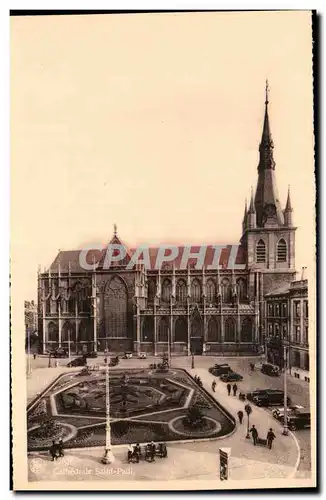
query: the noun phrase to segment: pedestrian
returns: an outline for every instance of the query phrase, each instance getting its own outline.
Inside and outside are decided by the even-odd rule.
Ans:
[[[237,384],[235,382],[233,385],[233,395],[236,396],[238,388]]]
[[[156,447],[155,443],[152,441],[150,445],[151,451],[152,462],[153,461],[155,461]]]
[[[128,447],[127,457],[128,459],[128,463],[130,463],[132,459],[133,453],[133,448],[131,444],[129,444]]]
[[[63,441],[61,437],[59,440],[58,447],[59,458],[60,457],[64,457],[63,445]]]
[[[36,358],[36,353],[34,353],[33,355],[34,361]]]
[[[49,451],[52,457],[52,461],[54,461],[58,458],[57,455],[57,444],[56,446],[54,439],[52,442],[52,446],[51,446]]]
[[[270,428],[268,433],[267,436],[267,443],[268,447],[271,451],[272,448],[272,445],[273,441],[276,437],[272,429],[273,428]]]
[[[252,435],[254,445],[256,446],[257,441],[258,437],[258,432],[255,426],[256,425],[252,425],[252,429],[251,427],[250,432]]]
[[[228,382],[227,387],[228,394],[230,397],[231,389],[231,384],[229,383]]]
[[[242,424],[243,419],[244,415],[243,411],[241,410],[240,409],[237,413],[238,419],[239,419],[239,423]]]
[[[212,383],[212,389],[214,393],[215,391],[216,385],[216,381],[214,380]]]

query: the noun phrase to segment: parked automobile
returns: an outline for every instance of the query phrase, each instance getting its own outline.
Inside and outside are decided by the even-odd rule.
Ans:
[[[223,374],[220,376],[220,380],[224,382],[234,382],[243,380],[243,377],[239,374],[234,372],[230,372],[230,373]]]
[[[290,430],[294,431],[294,430],[306,428],[310,428],[311,417],[310,414],[310,410],[305,408],[301,408],[303,409],[298,409],[292,412],[288,417],[288,426]],[[283,423],[284,421],[284,415],[283,417]]]
[[[133,353],[131,352],[125,352],[125,355],[124,353],[123,359],[131,359],[133,355]]]
[[[274,391],[270,391],[265,393],[258,394],[252,397],[252,402],[258,406],[264,407],[277,406],[284,404],[284,392],[275,390]],[[291,401],[289,397],[287,399],[287,403],[290,407]]]
[[[87,361],[85,357],[79,357],[74,359],[67,364],[67,367],[72,367],[85,366],[87,363]]]
[[[250,401],[252,401],[255,396],[260,396],[258,395],[274,392],[279,392],[279,390],[273,389],[257,389],[255,390],[247,393],[247,399]]]
[[[145,359],[147,358],[147,354],[143,352],[142,352],[138,354],[138,359]]]
[[[83,355],[87,358],[97,358],[98,356],[97,352],[95,351],[91,351],[87,352]]]
[[[272,413],[273,417],[279,420],[284,417],[284,407],[280,408],[278,408],[274,409]],[[304,407],[300,405],[291,405],[293,406],[289,406],[287,409],[288,414],[291,413],[295,412],[294,411],[303,409]]]
[[[68,350],[63,348],[59,348],[53,351],[52,350],[51,356],[55,358],[64,358],[69,356]]]
[[[280,375],[280,371],[278,367],[270,364],[262,364],[261,371],[261,372],[270,376],[278,376]]]
[[[219,364],[221,365],[215,364],[214,366],[209,368],[209,372],[213,375],[215,376],[219,376],[225,374],[227,374],[233,372],[229,365],[227,364]]]

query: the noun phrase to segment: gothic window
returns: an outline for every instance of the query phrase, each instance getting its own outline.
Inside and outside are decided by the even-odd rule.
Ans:
[[[243,279],[241,278],[237,280],[237,291],[240,303],[245,301],[247,297],[246,290],[246,281]]]
[[[284,303],[282,305],[282,316],[285,317],[287,316],[287,305],[288,304]]]
[[[154,320],[152,316],[146,316],[144,319],[142,330],[142,336],[141,341],[144,342],[153,342],[154,340]]]
[[[279,304],[275,304],[275,316],[278,317],[279,317]]]
[[[273,306],[272,304],[268,304],[268,314],[269,316],[273,316]]]
[[[187,294],[187,286],[185,281],[181,279],[182,280],[178,280],[176,288],[176,296],[177,302],[181,303],[185,303],[186,302]]]
[[[64,324],[61,331],[61,342],[67,342],[75,343],[76,341],[76,331],[75,324],[68,321],[64,323]]]
[[[252,342],[253,326],[252,319],[248,317],[247,317],[243,319],[241,327],[241,341],[244,342]]]
[[[175,342],[187,342],[188,340],[188,334],[187,321],[183,318],[179,318],[176,320],[175,327]]]
[[[270,323],[268,325],[268,332],[269,336],[272,336],[273,332],[273,325],[274,324]]]
[[[156,292],[156,285],[154,280],[152,279],[151,278],[148,282],[148,288],[147,292],[148,302],[152,303],[154,300]]]
[[[231,286],[229,280],[226,278],[224,278],[222,282],[222,298],[224,303],[228,303],[231,302],[232,296]]]
[[[58,327],[56,323],[51,321],[48,326],[48,340],[52,342],[58,342],[59,338],[59,336]]]
[[[161,318],[161,319],[159,323],[158,334],[158,342],[168,342],[169,338],[169,325],[168,318]]]
[[[197,303],[201,301],[201,287],[200,282],[196,279],[194,279],[191,286],[191,293],[192,301]]]
[[[235,336],[235,323],[234,319],[229,317],[225,319],[224,330],[225,343],[226,342],[234,342],[236,341]]]
[[[208,303],[213,303],[215,302],[216,294],[216,287],[215,282],[211,279],[210,278],[207,282],[206,287],[207,295],[207,299]]]
[[[283,238],[281,239],[280,239],[277,245],[277,261],[280,262],[286,262],[287,260],[287,246],[286,242]]]
[[[306,299],[304,302],[304,317],[307,318],[308,318],[308,302]]]
[[[172,286],[171,282],[169,279],[165,279],[163,282],[162,287],[162,301],[164,302],[168,302],[170,301]]]
[[[220,334],[221,334],[220,329],[220,321],[215,318],[211,318],[208,323],[207,341],[211,342],[219,342],[221,341]]]
[[[200,319],[198,318],[196,318],[192,320],[191,327],[191,337],[202,337],[202,323]]]
[[[285,324],[283,324],[282,331],[283,329],[282,335],[284,340],[285,339],[287,338],[287,325]]]
[[[296,343],[300,343],[300,335],[301,331],[300,330],[300,326],[296,326],[295,329],[295,341]]]
[[[128,338],[127,324],[128,304],[128,296],[126,286],[122,279],[118,276],[114,276],[108,283],[105,294],[105,305],[106,327],[106,336],[113,338]]]
[[[256,249],[256,262],[259,263],[265,263],[266,261],[266,246],[263,240],[260,239],[257,244]]]
[[[294,313],[295,317],[299,318],[300,316],[300,301],[295,301],[294,304]]]
[[[84,341],[88,341],[89,339],[89,331],[87,322],[83,319],[80,324],[79,326],[78,335],[78,340],[79,342]]]

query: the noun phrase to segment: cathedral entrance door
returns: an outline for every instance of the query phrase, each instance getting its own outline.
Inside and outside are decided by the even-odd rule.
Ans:
[[[195,355],[202,355],[203,353],[203,342],[202,338],[197,337],[193,337],[192,339],[191,337],[191,353]]]

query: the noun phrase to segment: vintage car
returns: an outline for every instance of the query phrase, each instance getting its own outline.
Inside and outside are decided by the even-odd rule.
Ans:
[[[229,373],[223,374],[220,376],[220,380],[224,382],[234,382],[243,380],[243,377],[239,374],[235,372],[231,372]]]
[[[67,365],[67,367],[74,367],[85,366],[87,363],[87,361],[85,357],[79,357],[70,361]]]
[[[227,374],[232,372],[232,370],[228,364],[215,364],[214,366],[209,368],[209,372],[213,375],[216,376],[220,376],[224,374]]]
[[[298,409],[290,413],[287,420],[288,420],[288,425],[289,429],[293,431],[298,429],[309,428],[310,428],[311,422],[311,417],[310,410],[305,408],[301,408],[303,409]],[[284,421],[284,416],[283,419]]]
[[[69,356],[68,351],[67,349],[62,348],[58,348],[50,353],[50,356],[56,358],[64,358]]]
[[[131,359],[133,357],[133,353],[129,351],[127,353],[126,351],[123,357],[123,359]]]
[[[147,358],[147,354],[143,352],[142,352],[138,354],[138,359],[145,359]]]
[[[272,414],[275,419],[279,420],[282,418],[284,418],[284,407],[280,407],[282,408],[277,408],[273,409]],[[291,412],[292,414],[294,411],[303,409],[304,407],[300,405],[292,405],[287,408],[288,416]]]
[[[278,376],[280,375],[280,371],[278,367],[270,364],[264,363],[266,364],[262,364],[261,368],[261,372],[270,376]]]

